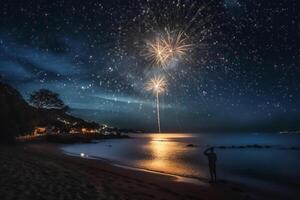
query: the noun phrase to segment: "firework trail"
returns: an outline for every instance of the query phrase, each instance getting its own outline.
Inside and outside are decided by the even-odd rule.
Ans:
[[[147,83],[145,88],[147,91],[151,91],[155,94],[156,98],[156,101],[157,117],[158,131],[160,134],[161,130],[160,115],[160,113],[159,94],[164,93],[166,90],[167,86],[167,82],[165,78],[161,76],[155,76],[154,78],[150,79]]]

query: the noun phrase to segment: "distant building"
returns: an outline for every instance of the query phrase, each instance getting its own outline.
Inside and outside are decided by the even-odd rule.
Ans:
[[[38,135],[45,135],[46,133],[46,129],[48,128],[44,127],[35,127],[33,134],[37,136]]]

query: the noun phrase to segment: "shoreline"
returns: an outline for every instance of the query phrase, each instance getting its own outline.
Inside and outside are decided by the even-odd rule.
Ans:
[[[79,158],[96,160],[105,162],[113,166],[114,166],[125,169],[136,171],[145,172],[149,173],[162,175],[171,177],[175,179],[175,181],[180,182],[188,183],[205,186],[209,186],[209,184],[208,179],[202,178],[202,179],[194,177],[183,176],[175,174],[172,174],[164,172],[156,171],[144,168],[142,168],[126,165],[120,162],[118,162],[111,160],[95,156],[87,156],[89,155],[82,156],[78,154],[72,153],[62,150],[64,149],[59,149],[61,150],[63,154],[70,156],[79,157]]]
[[[14,199],[97,199],[135,199],[139,200],[148,199],[163,199],[167,200],[186,199],[212,200],[223,199],[243,200],[248,199],[280,199],[273,195],[260,193],[260,191],[251,191],[238,184],[220,181],[220,183],[206,186],[183,182],[178,182],[174,177],[163,174],[159,174],[123,168],[104,161],[71,156],[64,154],[59,144],[42,143],[40,144],[20,144],[13,146],[2,146],[0,153],[0,186],[0,194],[3,200]]]
[[[208,178],[202,177],[198,177],[186,176],[178,174],[174,174],[166,172],[161,171],[157,171],[150,169],[140,167],[123,163],[121,161],[113,160],[105,158],[98,156],[92,156],[87,154],[83,156],[80,155],[80,153],[72,153],[65,150],[61,148],[62,153],[67,155],[81,158],[86,159],[90,159],[102,161],[107,163],[110,165],[118,167],[124,169],[148,173],[152,174],[156,174],[165,176],[170,177],[174,180],[171,181],[177,182],[188,183],[197,185],[205,187],[213,187],[216,185],[221,185],[226,187],[229,185],[237,191],[250,191],[255,193],[257,192],[267,196],[272,196],[271,200],[272,199],[281,199],[285,198],[292,199],[297,195],[293,194],[291,196],[287,188],[278,188],[278,190],[270,190],[269,188],[265,188],[263,185],[259,186],[249,184],[241,181],[235,180],[229,180],[219,179],[218,184],[211,184]],[[272,181],[267,184],[274,184]],[[247,145],[251,147],[256,145]],[[278,191],[285,191],[283,193]],[[265,149],[270,149],[269,147]],[[267,199],[269,198],[264,198]]]

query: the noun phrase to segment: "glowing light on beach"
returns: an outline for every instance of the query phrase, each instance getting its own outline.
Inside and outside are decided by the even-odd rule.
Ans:
[[[159,134],[161,132],[160,117],[160,113],[159,98],[159,94],[165,92],[167,88],[167,82],[165,78],[161,76],[155,76],[155,77],[149,80],[146,85],[146,90],[148,91],[152,91],[156,96],[156,100],[157,116],[158,130]]]
[[[82,157],[85,157],[85,154],[84,153],[80,153],[81,158]]]

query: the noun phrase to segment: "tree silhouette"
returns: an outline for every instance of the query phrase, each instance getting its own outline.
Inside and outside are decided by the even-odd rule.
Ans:
[[[40,109],[59,109],[65,111],[66,111],[70,108],[64,104],[64,102],[60,99],[59,94],[56,93],[46,89],[39,89],[41,90],[37,91],[32,94],[31,95],[29,100],[32,105]]]

